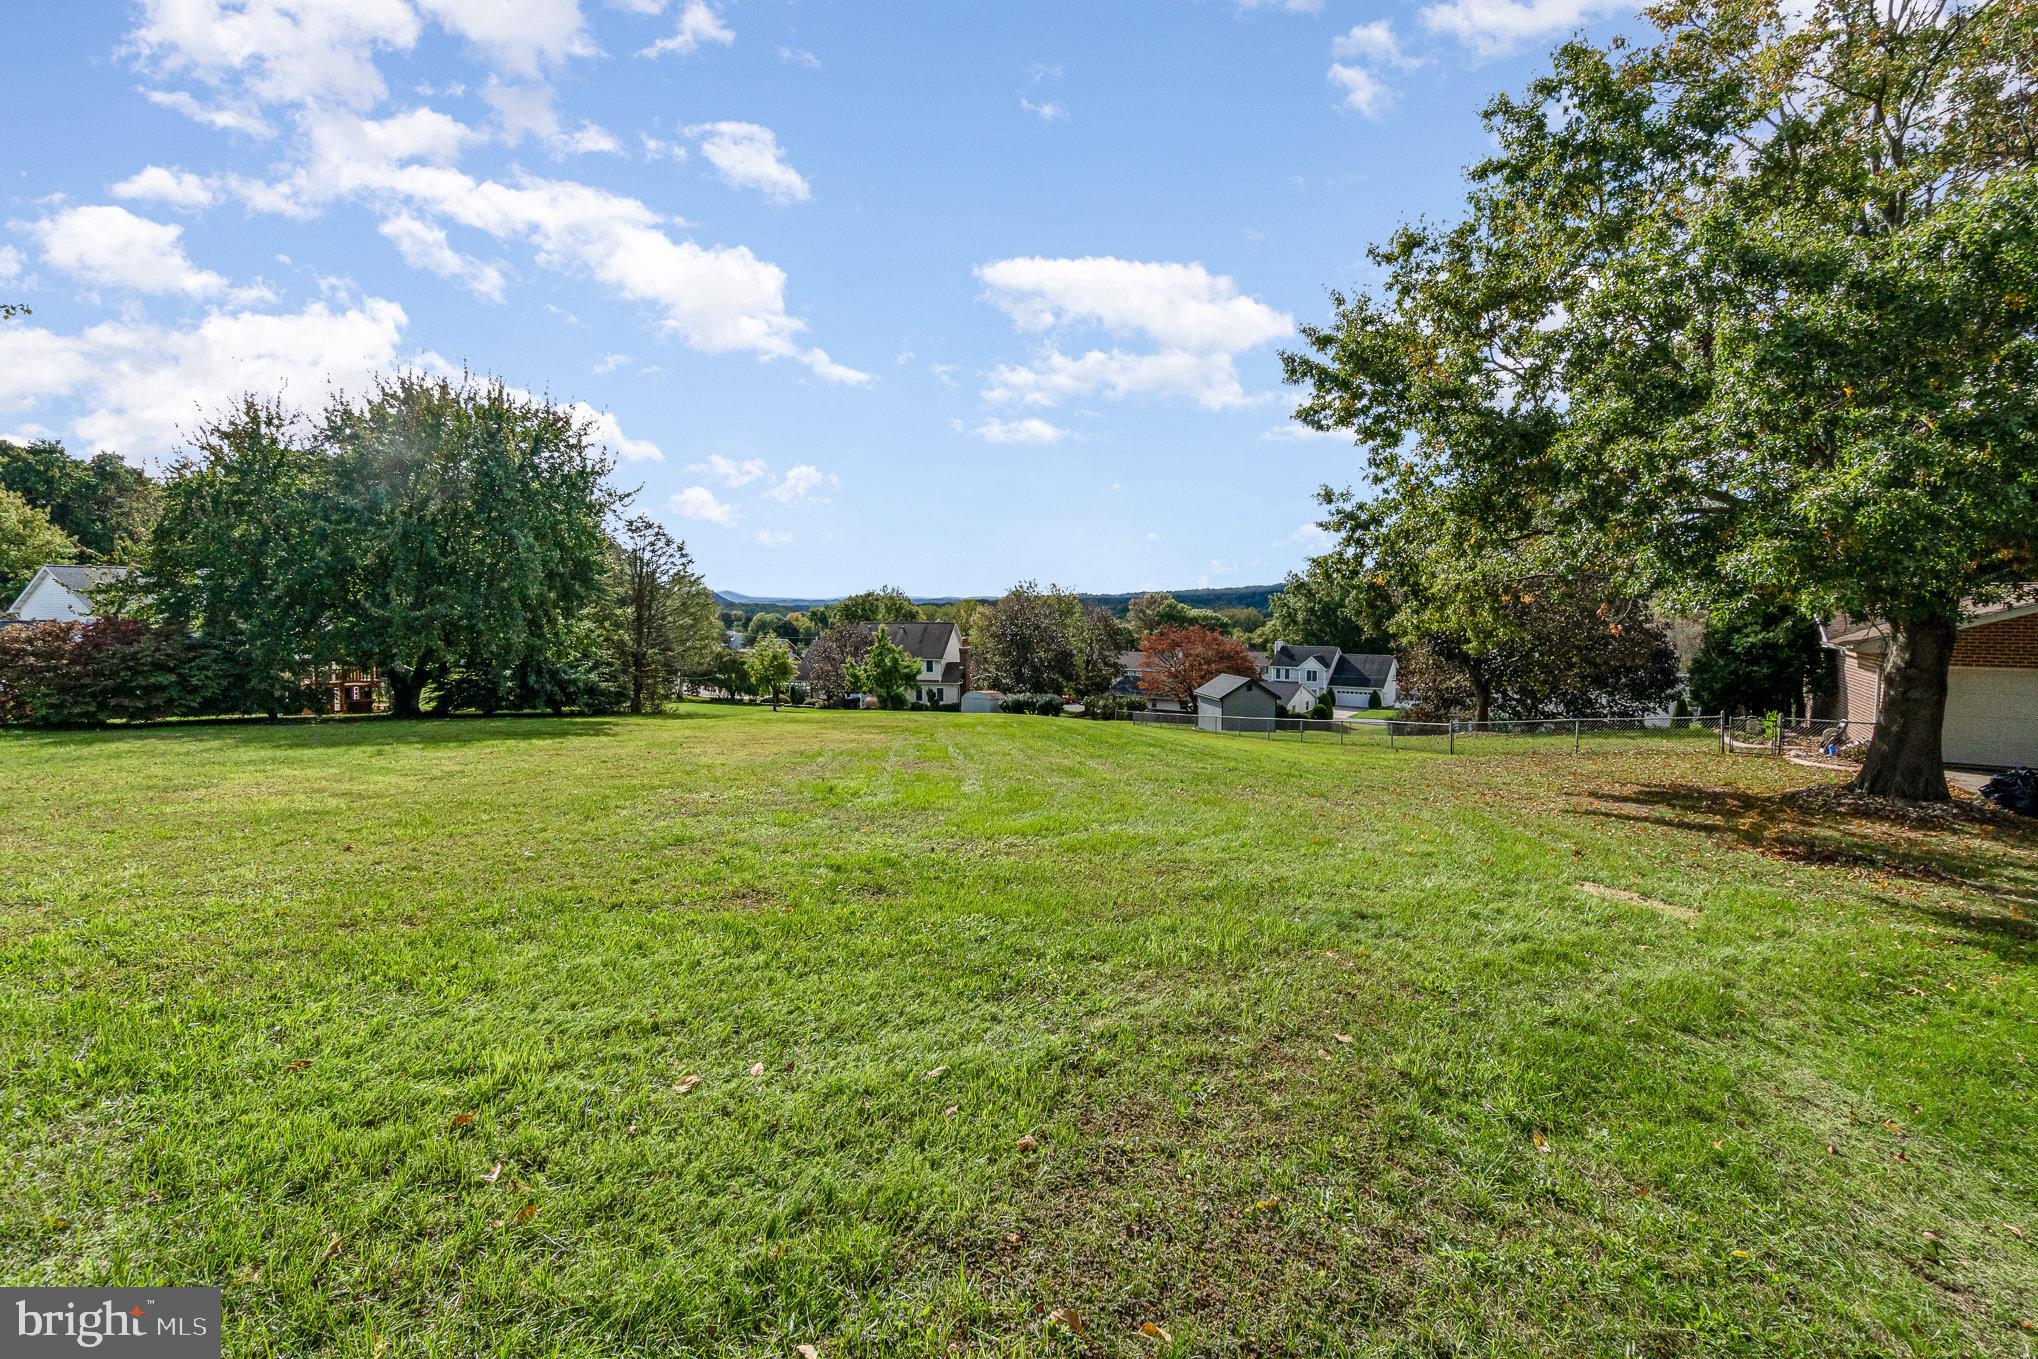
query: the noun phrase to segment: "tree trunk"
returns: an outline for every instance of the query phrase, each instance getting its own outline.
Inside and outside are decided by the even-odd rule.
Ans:
[[[1467,675],[1474,693],[1474,712],[1471,720],[1476,724],[1490,722],[1492,684],[1482,665],[1474,661],[1468,666]]]
[[[390,714],[397,717],[418,717],[421,711],[422,681],[417,671],[391,668],[386,676],[390,691]]]
[[[1851,786],[1855,791],[1911,801],[1942,802],[1950,800],[1942,760],[1942,731],[1946,705],[1950,659],[1957,633],[1957,621],[1950,616],[1892,621],[1884,663],[1882,700],[1879,716],[1864,765]]]

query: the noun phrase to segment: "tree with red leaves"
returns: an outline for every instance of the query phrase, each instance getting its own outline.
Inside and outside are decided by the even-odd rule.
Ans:
[[[1163,627],[1142,639],[1141,648],[1146,660],[1140,688],[1151,697],[1173,700],[1186,710],[1195,708],[1195,690],[1220,674],[1235,674],[1256,679],[1259,672],[1250,652],[1241,641],[1200,626]]]

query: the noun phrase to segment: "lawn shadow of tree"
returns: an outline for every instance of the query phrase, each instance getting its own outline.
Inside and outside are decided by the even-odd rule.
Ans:
[[[1680,830],[1778,861],[1868,878],[1871,886],[1893,879],[1980,894],[1990,904],[1982,906],[1921,898],[1918,894],[1882,890],[1879,899],[1942,928],[1960,932],[2009,961],[2038,963],[2038,828],[1971,812],[1957,817],[1871,815],[1836,803],[1812,800],[1805,792],[1767,794],[1690,784],[1643,784],[1597,793],[1581,815]]]

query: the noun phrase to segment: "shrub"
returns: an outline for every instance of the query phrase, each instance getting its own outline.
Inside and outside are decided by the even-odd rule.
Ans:
[[[1318,697],[1312,709],[1311,716],[1317,720],[1330,720],[1334,715],[1335,709],[1333,699],[1330,693],[1326,691]]]
[[[1384,704],[1381,692],[1377,689],[1370,691],[1367,706],[1369,710],[1378,710],[1384,708]]]
[[[1060,715],[1065,701],[1060,695],[1038,695],[1036,699],[1032,710],[1035,714],[1050,717]]]
[[[210,649],[177,628],[151,626],[135,620],[112,619],[86,623],[45,622],[0,629],[0,722],[19,725],[70,726],[200,715],[221,711],[220,664]]]

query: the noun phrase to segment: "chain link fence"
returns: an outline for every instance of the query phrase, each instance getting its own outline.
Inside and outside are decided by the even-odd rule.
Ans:
[[[1623,718],[1565,717],[1525,720],[1423,722],[1397,718],[1350,718],[1327,720],[1287,716],[1264,718],[1147,711],[1131,715],[1134,722],[1276,741],[1430,751],[1450,754],[1531,750],[1578,753],[1618,750],[1658,750],[1671,747],[1733,755],[1789,756],[1859,762],[1873,731],[1873,723],[1832,720],[1793,721],[1772,717],[1729,718],[1719,715]]]

